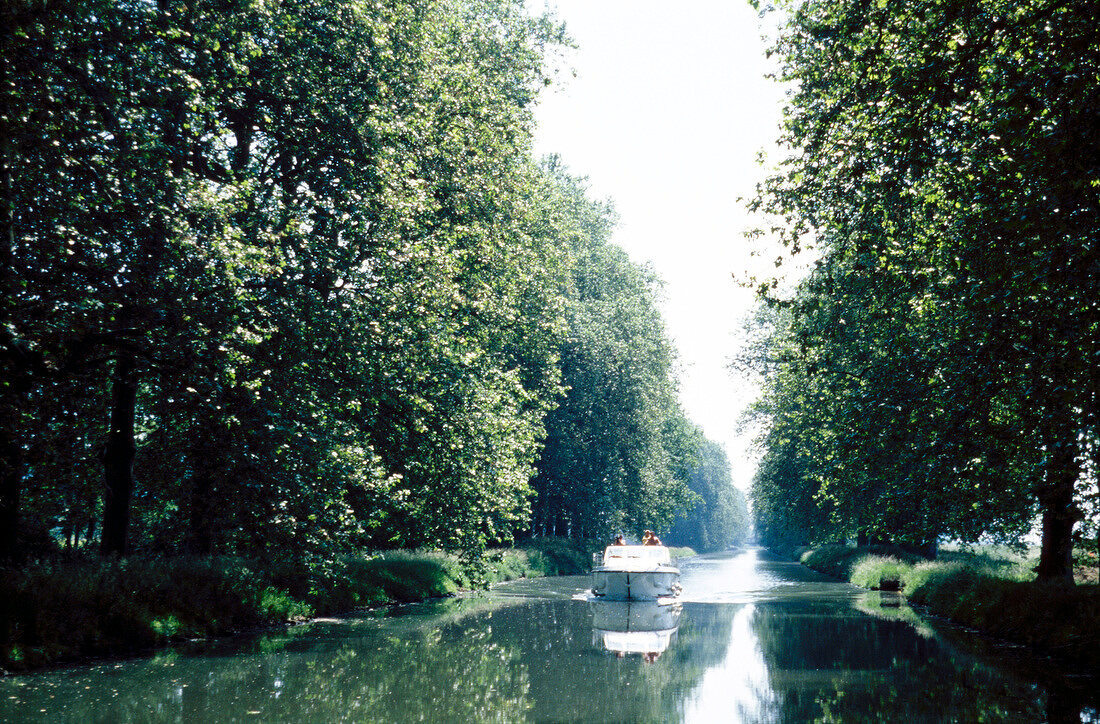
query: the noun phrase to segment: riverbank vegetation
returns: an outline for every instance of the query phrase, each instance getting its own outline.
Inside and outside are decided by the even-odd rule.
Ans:
[[[751,492],[756,528],[763,543],[774,546],[818,545],[836,540],[887,541],[926,551],[942,540],[1013,542],[1034,531],[1042,538],[1036,576],[1042,582],[1073,585],[1074,547],[1095,549],[1100,523],[1100,347],[1100,186],[1100,148],[1095,139],[1100,52],[1090,6],[1043,1],[861,5],[819,0],[792,4],[776,50],[791,90],[782,139],[792,152],[760,190],[754,206],[771,217],[787,251],[779,264],[810,248],[809,273],[795,287],[760,279],[762,336],[745,363],[763,375],[765,392],[759,406],[764,454]],[[1057,587],[1035,587],[1036,596],[1058,599]]]
[[[0,668],[15,671],[90,657],[128,655],[176,641],[221,635],[367,607],[424,600],[515,578],[585,573],[591,561],[591,546],[563,539],[535,539],[518,548],[491,549],[476,561],[447,552],[395,551],[370,556],[347,554],[310,565],[297,558],[259,560],[230,556],[200,557],[133,556],[122,560],[93,557],[31,566],[0,580],[0,622],[3,626]]]
[[[1094,583],[1069,587],[1036,581],[1037,558],[997,547],[946,550],[934,561],[893,546],[856,547],[834,544],[800,551],[799,560],[808,567],[867,589],[901,590],[910,602],[924,607],[933,614],[993,636],[1022,644],[1094,671],[1100,668],[1100,587]]]

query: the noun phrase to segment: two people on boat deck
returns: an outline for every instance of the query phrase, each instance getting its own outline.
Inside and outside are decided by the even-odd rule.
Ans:
[[[647,529],[644,532],[641,545],[652,545],[657,546],[662,545],[662,543],[658,536],[652,531]],[[618,534],[614,539],[612,545],[621,546],[626,544],[622,534]]]

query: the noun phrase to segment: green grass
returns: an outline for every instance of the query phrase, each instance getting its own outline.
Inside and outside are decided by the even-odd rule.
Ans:
[[[670,547],[670,556],[674,561],[678,559],[692,557],[697,555],[696,551],[689,547]]]
[[[867,549],[861,549],[839,544],[833,544],[811,549],[802,553],[799,560],[808,567],[836,578],[848,580],[854,567],[859,560],[868,554]]]
[[[1092,668],[1100,668],[1100,587],[1094,584],[1069,587],[1000,577],[955,563],[938,563],[925,566],[906,582],[910,602],[925,606],[933,613],[959,623],[1008,640],[1031,646]]]
[[[86,560],[40,565],[21,571],[0,570],[0,667],[7,670],[25,670],[88,657],[131,654],[184,638],[207,637],[365,607],[423,600],[510,579],[587,572],[591,559],[589,545],[558,539],[537,539],[515,548],[489,550],[477,561],[438,551],[397,551],[376,555],[346,555],[310,563],[273,559],[257,561],[231,557],[132,558],[119,561]]]
[[[888,580],[903,582],[905,574],[912,566],[891,556],[867,555],[856,560],[852,566],[849,581],[855,585],[872,590],[878,590],[881,586],[882,582]]]
[[[945,563],[955,563],[971,569],[983,571],[994,576],[1011,580],[1024,581],[1034,579],[1038,560],[1038,549],[1034,547],[1019,549],[1006,546],[992,545],[976,547],[953,545],[946,545],[941,548],[937,561]]]
[[[531,569],[537,575],[577,575],[587,573],[591,567],[592,553],[604,550],[602,545],[592,541],[577,542],[559,538],[535,538],[518,545],[517,549],[526,552]]]
[[[923,606],[932,613],[992,635],[1029,646],[1095,670],[1100,667],[1100,586],[1093,584],[1070,587],[1037,583],[1034,579],[1034,551],[1019,551],[1001,547],[961,548],[948,546],[934,562],[898,550],[881,547],[859,548],[841,545],[829,545],[803,552],[801,560],[807,566],[865,588],[874,589],[886,578],[899,579],[909,602]]]

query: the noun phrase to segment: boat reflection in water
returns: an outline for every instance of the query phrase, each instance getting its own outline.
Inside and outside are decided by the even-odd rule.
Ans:
[[[593,645],[622,657],[631,654],[640,654],[647,663],[655,661],[675,640],[682,608],[679,602],[633,601],[593,601],[589,604],[592,615]]]

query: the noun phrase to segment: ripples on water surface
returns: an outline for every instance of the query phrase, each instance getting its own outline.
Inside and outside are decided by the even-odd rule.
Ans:
[[[1098,721],[1094,685],[1045,672],[1018,650],[990,647],[986,640],[924,622],[895,598],[831,582],[799,566],[750,552],[737,555],[705,556],[682,562],[684,599],[673,606],[592,603],[574,599],[588,584],[582,577],[514,581],[483,594],[334,619],[250,639],[239,638],[161,653],[151,659],[94,665],[0,680],[0,721],[82,722],[157,721],[496,721],[783,722]]]

